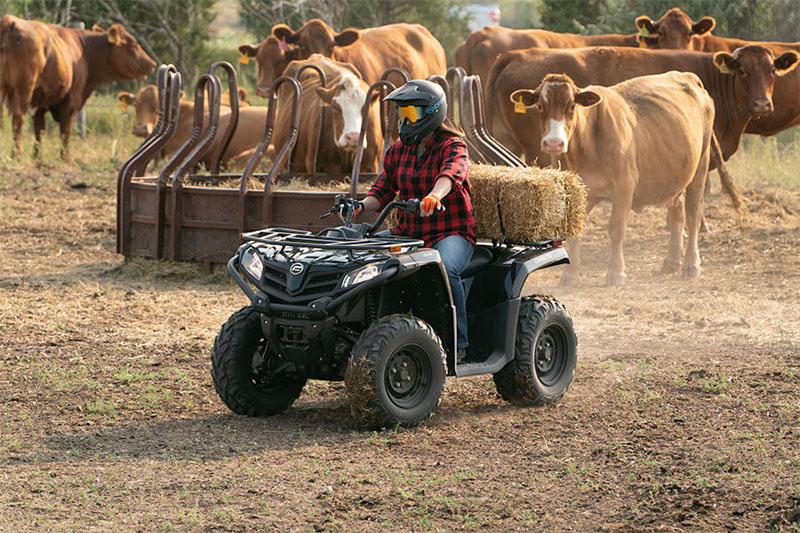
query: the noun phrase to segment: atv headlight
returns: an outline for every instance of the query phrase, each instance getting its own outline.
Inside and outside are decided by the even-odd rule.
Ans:
[[[346,274],[344,278],[342,286],[344,288],[364,282],[374,278],[381,273],[381,266],[377,263],[372,263]]]
[[[261,258],[254,248],[249,248],[244,253],[241,260],[241,264],[246,272],[255,280],[260,281],[262,276],[264,267]]]

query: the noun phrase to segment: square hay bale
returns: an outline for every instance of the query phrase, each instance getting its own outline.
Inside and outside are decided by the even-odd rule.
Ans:
[[[583,182],[576,173],[549,168],[526,167],[522,168],[479,164],[471,164],[469,178],[476,225],[476,234],[479,239],[501,239],[502,235],[498,207],[498,202],[502,211],[502,219],[506,238],[515,241],[536,241],[581,236],[585,226],[587,194]]]

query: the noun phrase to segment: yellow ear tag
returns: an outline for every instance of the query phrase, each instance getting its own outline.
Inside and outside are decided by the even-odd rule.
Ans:
[[[641,26],[639,29],[639,34],[644,37],[648,37],[651,35],[649,31],[646,26]]]
[[[128,104],[124,101],[119,101],[119,108],[124,111],[128,109]]]
[[[720,72],[725,74],[729,74],[731,72],[729,67],[728,67],[726,63],[723,62],[719,67]]]
[[[642,40],[640,40],[639,43],[639,48],[646,49],[648,48],[648,46],[646,42]]]
[[[250,58],[248,55],[244,54],[241,54],[239,60],[240,63],[245,65],[249,64],[250,60]]]
[[[514,102],[514,112],[516,113],[525,114],[526,112],[526,107],[522,100],[521,100]]]

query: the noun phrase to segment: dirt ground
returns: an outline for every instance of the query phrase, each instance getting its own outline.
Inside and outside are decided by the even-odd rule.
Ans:
[[[740,228],[726,198],[713,193],[706,198],[711,233],[702,238],[703,277],[693,280],[657,273],[666,250],[665,209],[653,207],[631,217],[626,248],[628,283],[622,287],[604,287],[608,208],[595,211],[586,237],[584,283],[580,288],[560,289],[556,271],[538,274],[525,291],[555,294],[573,314],[579,341],[579,362],[572,388],[557,406],[535,409],[516,408],[499,399],[490,376],[447,381],[446,397],[430,422],[417,429],[376,432],[361,430],[349,414],[341,383],[310,382],[293,407],[280,416],[254,420],[229,413],[212,388],[209,355],[218,327],[247,300],[221,268],[210,274],[195,265],[124,259],[115,253],[115,179],[46,168],[0,178],[0,531],[259,531],[799,531],[800,523],[800,192],[776,189],[745,190],[752,214],[751,225]]]

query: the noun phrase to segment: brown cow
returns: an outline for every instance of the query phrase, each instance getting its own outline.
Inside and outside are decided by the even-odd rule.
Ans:
[[[6,15],[0,20],[0,89],[13,122],[13,135],[16,151],[21,152],[21,131],[28,109],[35,109],[33,120],[37,152],[45,125],[45,113],[49,110],[59,123],[63,143],[62,156],[66,157],[74,116],[83,106],[95,88],[102,83],[124,80],[143,80],[154,71],[156,64],[142,49],[134,37],[120,24],[111,25],[107,31],[72,29]]]
[[[317,166],[323,173],[345,173],[352,170],[353,158],[358,142],[359,133],[362,127],[362,111],[368,88],[353,65],[334,61],[316,53],[305,60],[291,62],[283,73],[284,76],[293,76],[304,65],[313,64],[322,68],[327,78],[327,88],[320,87],[318,73],[308,70],[301,73],[300,81],[303,91],[300,106],[300,125],[293,155],[294,172],[315,172],[314,155],[318,138]],[[380,126],[378,102],[372,101],[361,166],[362,172],[377,172],[383,141]],[[276,150],[280,150],[288,135],[291,107],[288,103],[291,97],[288,86],[282,84],[277,93],[279,102],[273,144]],[[325,130],[318,134],[320,120]]]
[[[263,107],[247,106],[240,109],[236,130],[225,152],[221,158],[221,162],[229,162],[233,165],[239,165],[247,160],[260,141],[266,125],[267,108]],[[118,93],[118,100],[134,106],[136,119],[133,128],[133,134],[140,137],[146,137],[153,130],[158,118],[158,97],[156,85],[146,85],[134,96],[129,93]],[[194,118],[194,102],[181,101],[178,116],[178,124],[174,135],[164,147],[160,156],[169,157],[180,149],[190,137]],[[208,167],[230,120],[230,107],[221,107],[220,122],[217,136],[211,147],[200,160]]]
[[[134,136],[145,137],[152,132],[158,118],[158,97],[157,86],[150,84],[144,87],[135,95],[129,92],[120,92],[116,95],[120,103],[120,107],[124,110],[129,106],[135,107],[135,120],[131,130]],[[243,88],[238,88],[239,108],[250,106],[247,100],[247,91]],[[221,106],[230,107],[230,97],[228,91],[222,93],[220,100]],[[186,94],[181,90],[181,100]]]
[[[404,69],[411,78],[425,78],[433,74],[444,75],[446,71],[446,59],[443,47],[425,27],[418,24],[399,23],[360,30],[350,28],[337,34],[324,22],[318,19],[311,19],[295,32],[282,23],[274,26],[271,35],[258,46],[241,45],[238,50],[243,54],[257,59],[259,67],[258,95],[265,96],[280,69],[293,60],[306,59],[312,54],[317,53],[343,63],[353,64],[367,84],[375,83],[388,68],[397,67]]]
[[[777,56],[788,51],[800,52],[800,42],[747,41],[740,39],[715,36],[710,33],[716,23],[712,17],[706,16],[695,22],[686,14],[678,8],[673,8],[656,22],[646,16],[641,16],[636,19],[636,24],[642,33],[640,40],[651,48],[680,48],[708,52],[726,51],[731,52],[749,45],[759,45],[769,49]],[[774,111],[764,116],[756,118],[747,125],[746,132],[766,136],[773,135],[800,123],[800,71],[796,70],[786,76],[776,79],[773,93]]]
[[[559,156],[566,166],[580,175],[588,189],[587,212],[601,200],[611,201],[612,207],[609,229],[612,247],[606,279],[608,285],[622,284],[626,278],[623,254],[623,244],[629,210],[672,201],[670,242],[662,272],[679,271],[684,248],[682,235],[685,216],[688,230],[688,242],[685,256],[684,273],[692,278],[700,274],[700,259],[697,240],[702,210],[702,194],[708,170],[714,119],[714,103],[696,74],[673,71],[659,75],[638,77],[609,87],[592,85],[580,90],[568,75],[547,74],[536,89],[520,89],[513,93],[516,102],[536,112],[525,115],[529,119],[538,114],[537,127],[543,151]],[[578,282],[580,262],[579,242],[570,243],[571,264],[562,279],[564,283]]]
[[[530,163],[542,154],[537,126],[532,128],[530,117],[515,111],[510,96],[516,89],[537,87],[548,73],[563,73],[569,75],[579,87],[594,84],[608,86],[637,76],[656,74],[675,70],[692,72],[698,75],[714,100],[716,108],[715,130],[725,161],[736,151],[745,128],[752,117],[769,113],[772,109],[771,95],[774,77],[786,74],[796,67],[799,56],[796,52],[787,52],[776,59],[768,49],[758,46],[746,46],[731,54],[726,52],[708,53],[666,50],[647,50],[618,47],[603,47],[557,50],[531,48],[526,50],[512,51],[502,55],[493,67],[487,87],[488,94],[493,95],[487,108],[492,123],[498,123],[511,132]]]

